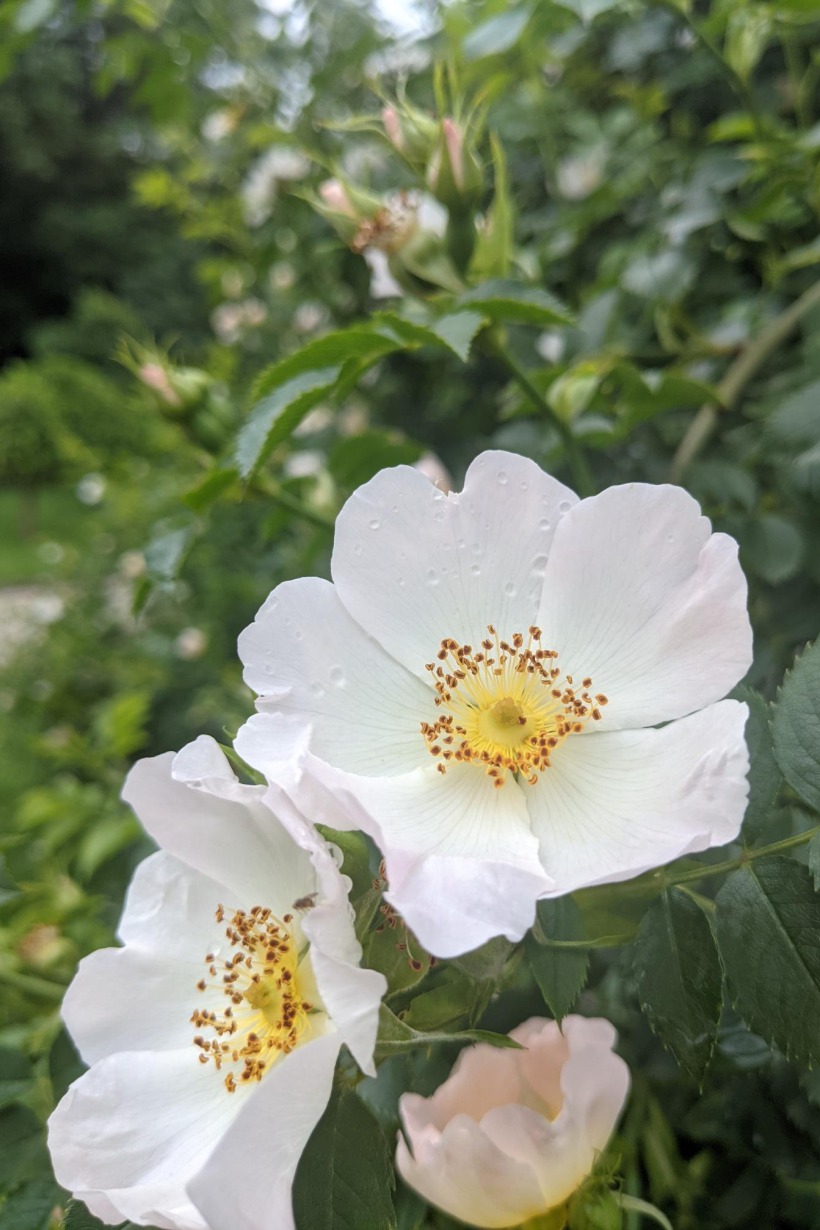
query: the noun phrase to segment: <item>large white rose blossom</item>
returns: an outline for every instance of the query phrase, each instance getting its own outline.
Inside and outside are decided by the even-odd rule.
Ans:
[[[381,974],[361,968],[346,887],[330,849],[276,788],[240,785],[215,741],[203,736],[180,752],[140,761],[130,773],[123,795],[162,849],[137,867],[118,929],[124,948],[100,950],[85,958],[65,998],[63,1017],[89,1071],[73,1084],[49,1120],[49,1143],[57,1179],[105,1222],[131,1221],[174,1230],[266,1230],[293,1227],[291,1187],[300,1153],[328,1101],[338,1052],[345,1042],[362,1068],[372,1075],[379,1002],[386,983]]]
[[[606,1020],[569,1016],[561,1024],[533,1017],[509,1034],[525,1049],[500,1049],[483,1043],[462,1051],[449,1077],[430,1098],[405,1092],[398,1102],[405,1135],[399,1132],[396,1165],[404,1180],[427,1200],[456,1218],[478,1227],[508,1227],[522,1224],[564,1204],[591,1172],[599,1154],[604,1150],[627,1097],[630,1076],[625,1062],[612,1052],[616,1032]]]
[[[533,922],[535,899],[631,877],[688,853],[725,843],[738,834],[747,795],[746,705],[720,698],[743,676],[751,660],[751,632],[736,542],[711,528],[691,496],[673,485],[627,484],[582,500],[526,457],[487,451],[469,467],[462,493],[443,493],[410,467],[383,470],[351,496],[337,519],[331,583],[313,577],[280,584],[239,639],[246,681],[259,695],[259,711],[238,733],[239,754],[285,787],[306,814],[340,828],[362,827],[385,854],[390,901],[429,950],[443,958],[466,951],[498,934],[517,940]]]

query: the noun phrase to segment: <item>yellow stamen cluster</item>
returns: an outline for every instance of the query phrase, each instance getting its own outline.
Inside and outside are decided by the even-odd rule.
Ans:
[[[304,999],[300,987],[299,964],[300,956],[291,925],[294,917],[287,913],[281,921],[267,908],[255,906],[247,913],[239,909],[231,916],[225,933],[234,952],[223,962],[210,952],[205,959],[211,981],[204,978],[196,985],[200,993],[219,988],[227,1002],[220,1012],[196,1008],[190,1020],[200,1030],[213,1032],[211,1039],[200,1034],[192,1039],[198,1048],[200,1063],[213,1062],[217,1070],[230,1067],[223,1079],[226,1089],[233,1094],[238,1085],[260,1080],[277,1059],[295,1049],[309,1025],[308,1015],[315,1010],[313,1004]],[[221,904],[216,911],[217,922],[222,923],[226,916]]]
[[[552,753],[570,733],[581,731],[587,722],[600,720],[607,696],[591,693],[592,679],[584,678],[577,689],[570,674],[563,677],[555,663],[558,652],[540,647],[541,630],[531,625],[526,643],[522,633],[515,633],[509,641],[500,639],[494,627],[488,624],[489,637],[482,640],[479,650],[445,637],[434,662],[426,665],[433,678],[440,715],[433,723],[421,722],[421,731],[432,755],[439,759],[438,770],[445,774],[448,762],[481,763],[498,788],[504,784],[507,772],[518,774],[529,784],[536,784],[539,773],[549,767]]]

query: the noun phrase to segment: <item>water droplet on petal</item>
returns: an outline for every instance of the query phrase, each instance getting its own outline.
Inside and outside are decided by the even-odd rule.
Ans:
[[[558,511],[560,515],[565,515],[572,507],[572,502],[565,500],[558,503]]]
[[[497,475],[497,482],[501,485],[507,484],[508,480],[508,476],[506,471],[500,471]]]
[[[369,521],[369,528],[374,531],[380,528],[381,523],[378,519],[374,518]]]
[[[551,527],[551,521],[547,518],[542,518],[539,522],[539,529],[544,532],[548,531]]]
[[[523,480],[520,484],[520,487],[523,492],[524,491],[528,490],[528,482],[524,481]]]
[[[345,674],[343,668],[337,665],[333,665],[329,671],[329,678],[335,685],[340,687],[344,685],[345,681]]]
[[[439,579],[438,575],[434,569],[429,569],[427,575],[427,584],[432,587],[439,585]]]
[[[473,563],[470,570],[472,575],[476,576],[480,575],[480,565],[476,563]]]
[[[538,555],[533,559],[532,570],[539,575],[544,575],[547,569],[548,557],[545,555]]]
[[[294,639],[298,641],[303,640],[304,635],[302,629],[297,629],[294,634]]]
[[[360,556],[362,553],[362,546],[361,542],[356,542],[353,546],[353,552],[356,556]]]
[[[503,591],[506,596],[511,597],[515,596],[517,590],[515,584],[512,582],[508,582],[503,586]]]
[[[315,696],[320,697],[324,695],[325,690],[322,684],[316,681],[309,684],[309,691]]]

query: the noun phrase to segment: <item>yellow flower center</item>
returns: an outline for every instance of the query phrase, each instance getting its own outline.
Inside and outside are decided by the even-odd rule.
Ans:
[[[557,651],[541,648],[541,629],[532,626],[526,644],[523,634],[515,632],[510,641],[501,640],[491,624],[479,650],[449,638],[443,639],[435,662],[426,665],[433,677],[439,716],[433,723],[421,722],[421,731],[432,755],[439,760],[438,770],[445,774],[448,762],[481,763],[498,788],[504,784],[507,772],[518,774],[531,785],[537,782],[539,773],[549,767],[552,752],[571,733],[581,731],[587,722],[600,720],[607,696],[590,692],[592,680],[585,677],[577,688],[571,675],[563,676],[556,665]]]
[[[209,977],[196,984],[201,993],[218,990],[226,1002],[218,1012],[209,1008],[195,1009],[190,1022],[202,1032],[193,1038],[202,1064],[213,1062],[217,1070],[228,1069],[223,1079],[227,1091],[233,1093],[238,1085],[261,1080],[265,1072],[282,1056],[307,1039],[313,1029],[317,1015],[325,1017],[305,949],[301,953],[293,931],[293,915],[287,913],[281,921],[270,910],[256,905],[248,913],[237,909],[230,918],[225,932],[231,952],[224,960],[209,952],[205,958]],[[225,910],[220,904],[216,911],[217,923],[225,922]]]

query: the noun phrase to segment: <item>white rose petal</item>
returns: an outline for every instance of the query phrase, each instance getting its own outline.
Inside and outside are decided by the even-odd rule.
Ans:
[[[216,742],[204,736],[178,753],[139,762],[129,775],[124,794],[162,849],[136,869],[119,929],[124,948],[95,952],[83,961],[63,1004],[66,1024],[90,1070],[73,1085],[49,1120],[49,1144],[58,1180],[106,1222],[131,1221],[168,1230],[263,1230],[293,1227],[291,1187],[299,1157],[328,1100],[338,1051],[345,1042],[365,1072],[372,1073],[379,1001],[386,984],[379,972],[361,969],[346,886],[331,851],[278,787],[240,785]]]
[[[334,585],[309,577],[277,588],[239,641],[247,682],[259,695],[259,713],[240,731],[237,748],[317,822],[367,830],[385,855],[390,900],[429,951],[442,957],[464,952],[496,934],[518,939],[532,922],[536,898],[633,876],[678,857],[732,840],[740,826],[747,797],[746,706],[720,700],[745,672],[751,659],[751,632],[735,542],[712,531],[691,497],[677,487],[628,484],[582,501],[526,458],[491,451],[470,465],[462,492],[445,494],[408,466],[382,472],[353,494],[338,517],[332,563]]]

